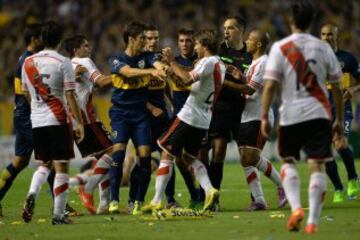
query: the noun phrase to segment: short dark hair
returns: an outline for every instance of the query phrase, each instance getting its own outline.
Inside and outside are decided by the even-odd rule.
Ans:
[[[180,28],[178,32],[178,36],[181,35],[192,35],[193,37],[194,33],[194,30],[186,28]]]
[[[133,21],[129,23],[125,26],[125,29],[123,35],[123,39],[126,45],[128,44],[129,37],[135,38],[141,34],[143,34],[144,30],[146,29],[146,25],[144,23],[137,21]]]
[[[86,37],[83,35],[77,34],[79,35],[76,35],[66,39],[64,43],[65,50],[69,53],[70,57],[73,57],[75,54],[75,49],[80,48],[81,44],[86,40]]]
[[[213,54],[216,54],[218,49],[218,40],[217,35],[215,31],[210,29],[199,30],[195,35],[195,40],[199,41],[200,44],[206,48],[207,48],[208,51]]]
[[[293,20],[296,27],[303,31],[309,28],[313,19],[315,14],[315,10],[314,7],[310,1],[306,0],[293,0],[291,5],[292,13]]]
[[[56,22],[51,20],[51,21],[46,22],[43,27],[41,35],[42,36],[42,40],[44,44],[45,47],[50,47],[55,48],[60,42],[62,38],[63,30],[63,28],[60,24]]]
[[[157,26],[153,24],[147,24],[145,28],[145,31],[159,31],[159,30],[158,26]]]
[[[31,43],[31,39],[32,37],[40,39],[41,35],[42,27],[42,25],[38,23],[34,23],[27,26],[26,27],[24,31],[24,36],[25,44],[28,45]]]
[[[243,16],[239,15],[234,15],[236,16],[229,16],[225,19],[227,20],[232,19],[236,20],[237,24],[236,24],[238,28],[243,28],[244,33],[245,32],[247,23],[246,22],[245,18]]]

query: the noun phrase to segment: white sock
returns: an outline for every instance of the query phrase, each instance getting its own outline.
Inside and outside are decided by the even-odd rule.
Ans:
[[[65,213],[65,208],[67,201],[69,182],[69,175],[65,173],[56,173],[55,177],[54,186],[54,209],[53,213],[55,217],[63,217]]]
[[[80,185],[84,185],[86,184],[89,177],[87,174],[84,173],[80,173],[75,176],[76,177],[71,177],[69,181],[70,181],[70,185],[71,187],[75,187]]]
[[[260,203],[266,204],[264,197],[263,191],[261,186],[260,177],[260,176],[256,167],[250,166],[249,167],[245,167],[242,169],[244,169],[248,184],[253,197],[254,197],[255,201],[255,202]]]
[[[281,187],[281,181],[279,173],[273,166],[271,162],[267,159],[266,158],[261,156],[259,161],[256,167],[260,170],[259,171],[263,172],[265,176],[269,178],[279,187]]]
[[[300,193],[300,179],[297,172],[295,164],[291,164],[285,163],[287,164],[283,164],[281,169],[282,183],[288,201],[291,207],[292,212],[296,211],[299,208],[301,208]]]
[[[310,178],[309,189],[308,188],[309,194],[309,213],[307,223],[310,224],[314,224],[318,225],[321,211],[323,204],[324,199],[326,190],[326,175],[320,172],[316,172],[311,174]]]
[[[46,182],[50,172],[50,169],[46,167],[40,165],[34,173],[32,177],[31,183],[28,195],[33,194],[37,195],[35,196],[37,197],[41,189],[42,185]]]
[[[192,169],[196,178],[196,179],[200,184],[203,189],[204,189],[205,193],[208,193],[213,186],[212,185],[207,172],[205,165],[200,161],[196,159],[190,166]]]
[[[96,162],[96,164],[90,177],[89,175],[89,177],[86,184],[84,188],[85,193],[90,193],[92,194],[95,188],[104,178],[107,173],[108,173],[112,159],[109,155],[105,154]]]
[[[110,175],[106,174],[103,180],[100,182],[98,186],[99,190],[99,204],[98,208],[103,209],[108,208],[108,207],[110,200],[110,187],[109,189],[110,183],[109,176]]]
[[[161,160],[158,168],[157,173],[155,188],[155,195],[151,202],[154,203],[158,203],[162,201],[163,195],[166,187],[172,174],[173,165],[173,161],[167,160]]]

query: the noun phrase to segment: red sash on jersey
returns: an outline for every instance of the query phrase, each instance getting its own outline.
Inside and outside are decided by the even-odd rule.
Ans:
[[[291,41],[281,46],[281,50],[284,55],[292,65],[296,73],[298,81],[298,84],[302,84],[310,95],[317,99],[323,106],[331,119],[331,115],[332,117],[331,110],[331,106],[329,101],[326,95],[321,88],[317,80],[316,74],[312,72],[312,71],[301,52],[292,41]]]
[[[28,78],[35,90],[36,97],[38,98],[40,97],[49,107],[52,111],[59,122],[61,124],[63,124],[67,122],[67,115],[62,102],[54,96],[52,95],[51,94],[49,86],[43,83],[42,75],[39,73],[35,65],[33,58],[30,58],[25,61],[24,66],[25,71],[28,77]]]
[[[213,77],[214,81],[214,96],[212,105],[215,106],[215,102],[216,103],[219,96],[222,85],[221,78],[221,71],[220,64],[221,63],[217,62],[214,67]]]

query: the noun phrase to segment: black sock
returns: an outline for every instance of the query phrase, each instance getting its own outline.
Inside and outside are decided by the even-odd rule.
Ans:
[[[212,162],[210,163],[209,172],[209,176],[212,184],[214,188],[218,189],[219,190],[221,186],[221,184],[223,177],[223,171],[224,163],[222,162]]]
[[[129,197],[128,202],[134,202],[136,197],[139,185],[139,176],[140,168],[136,163],[135,166],[131,172],[130,175],[130,180],[129,193]]]
[[[337,165],[335,160],[331,161],[326,162],[325,167],[326,165],[326,172],[335,188],[335,190],[344,190],[344,188],[339,175]]]
[[[136,197],[136,201],[143,202],[144,202],[145,196],[147,192],[151,177],[151,157],[149,156],[147,157],[139,157],[140,162],[139,169],[139,180],[138,189]]]
[[[184,180],[189,192],[191,199],[191,200],[195,201],[198,199],[196,190],[195,185],[195,183],[192,175],[188,168],[186,167],[184,163],[181,162],[177,164],[177,166]]]
[[[118,151],[113,154],[113,160],[111,166],[109,170],[110,190],[110,195],[111,201],[119,201],[119,190],[123,172],[123,163],[125,156],[125,152],[123,151]]]
[[[357,176],[355,165],[354,158],[352,150],[348,147],[345,148],[338,151],[338,152],[341,157],[342,158],[347,171],[348,177],[349,180],[356,179],[357,179],[358,175]]]
[[[165,193],[167,198],[167,202],[170,203],[174,203],[175,201],[174,197],[175,193],[175,167],[173,167],[173,172],[171,178],[170,178],[165,190]]]
[[[53,169],[49,172],[51,173],[48,175],[47,181],[49,185],[51,195],[52,195],[53,200],[54,200],[53,187],[54,186],[55,174],[56,174],[55,169]]]

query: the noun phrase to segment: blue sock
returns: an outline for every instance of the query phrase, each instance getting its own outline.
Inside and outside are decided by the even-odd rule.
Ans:
[[[175,196],[175,177],[176,179],[175,172],[175,167],[173,167],[173,172],[171,178],[170,178],[165,190],[165,194],[167,198],[167,202],[170,203],[175,203],[174,194]]]
[[[177,166],[184,180],[189,192],[191,199],[191,200],[196,201],[198,200],[198,197],[197,192],[195,186],[195,182],[193,177],[191,173],[183,162],[181,162],[177,164]]]
[[[151,157],[149,156],[147,157],[141,157],[139,158],[140,162],[139,170],[139,182],[138,189],[136,197],[136,201],[143,202],[144,202],[145,196],[147,192],[148,187],[150,182],[151,176]]]
[[[355,166],[354,157],[352,150],[348,147],[345,148],[338,151],[338,152],[341,157],[342,158],[347,171],[348,177],[349,180],[356,179],[357,179],[358,175],[357,175]]]
[[[326,165],[326,172],[335,188],[335,190],[344,190],[344,188],[339,175],[337,165],[335,160],[331,161],[326,162],[325,167]]]
[[[136,164],[132,171],[131,170],[130,178],[129,195],[128,203],[129,202],[134,202],[136,198],[137,193],[139,186],[139,181],[140,167]]]
[[[10,163],[2,172],[0,176],[0,202],[4,197],[11,186],[14,179],[15,179],[19,172],[19,170],[14,167],[12,163]]]
[[[125,152],[123,151],[118,151],[113,154],[113,160],[111,166],[109,170],[110,186],[110,195],[111,201],[119,201],[119,190],[122,177],[123,169],[123,163],[125,156]]]

